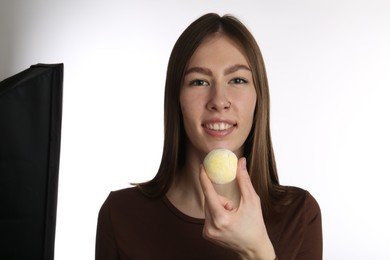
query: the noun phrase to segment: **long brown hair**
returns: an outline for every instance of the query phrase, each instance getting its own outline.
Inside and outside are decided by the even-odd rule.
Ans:
[[[268,82],[262,55],[255,39],[246,27],[236,18],[230,15],[220,16],[213,13],[209,13],[195,20],[181,35],[175,44],[170,57],[168,65],[165,87],[164,112],[164,144],[161,162],[158,172],[152,180],[137,185],[145,194],[151,197],[157,197],[165,194],[171,186],[180,167],[184,165],[185,157],[186,134],[183,125],[179,101],[180,90],[188,62],[199,45],[207,38],[218,33],[226,35],[239,44],[244,52],[251,68],[257,97],[257,102],[254,115],[253,125],[249,135],[244,145],[244,155],[247,159],[248,170],[254,187],[261,199],[263,209],[266,213],[270,207],[273,188],[279,184],[270,133],[270,108]]]

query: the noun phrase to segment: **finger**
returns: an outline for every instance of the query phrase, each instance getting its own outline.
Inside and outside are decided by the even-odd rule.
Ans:
[[[218,193],[216,191],[211,181],[207,175],[203,166],[204,165],[200,165],[200,171],[199,176],[200,182],[205,198],[205,203],[212,212],[218,212],[221,208],[221,204]],[[228,208],[230,207],[229,205]]]
[[[243,199],[252,197],[255,194],[257,194],[254,189],[247,170],[246,165],[246,158],[244,157],[239,159],[237,173],[237,182]]]

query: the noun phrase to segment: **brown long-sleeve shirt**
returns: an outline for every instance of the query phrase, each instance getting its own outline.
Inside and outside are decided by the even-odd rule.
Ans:
[[[238,259],[238,255],[230,250],[220,247],[204,239],[202,233],[204,219],[196,219],[182,213],[164,196],[155,199],[151,199],[142,194],[137,188],[129,188],[111,192],[101,208],[98,220],[96,242],[96,260],[125,260],[129,259],[144,260],[162,260],[166,259],[175,260],[208,259],[216,260],[221,259],[225,260]],[[322,238],[321,215],[320,209],[316,201],[307,191],[294,187],[285,187],[278,201],[274,203],[274,212],[266,223],[268,234],[274,247],[278,260],[322,260]]]

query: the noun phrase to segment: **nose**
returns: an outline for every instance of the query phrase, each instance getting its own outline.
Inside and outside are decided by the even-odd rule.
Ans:
[[[215,85],[210,88],[210,95],[209,100],[207,104],[207,108],[211,111],[219,111],[228,110],[231,106],[231,101],[227,98],[226,87],[224,86],[219,85]]]

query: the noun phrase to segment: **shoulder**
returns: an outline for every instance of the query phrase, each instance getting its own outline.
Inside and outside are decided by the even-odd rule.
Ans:
[[[145,197],[137,187],[130,187],[128,188],[123,189],[112,191],[111,191],[108,197],[111,201],[122,201],[144,199],[144,197]]]
[[[320,207],[317,201],[312,194],[308,191],[304,189],[298,187],[290,186],[279,186],[274,190],[273,203],[274,209],[278,212],[282,213],[283,212],[285,213],[289,211],[294,211],[295,213],[299,212],[304,214],[309,217],[314,217],[320,215],[321,213]]]
[[[267,219],[267,230],[276,252],[280,259],[291,259],[295,258],[304,259],[321,259],[322,249],[322,234],[321,213],[319,205],[316,200],[309,191],[301,188],[288,186],[276,186],[273,191],[272,202],[272,210]]]
[[[316,202],[316,200],[311,194],[309,191],[299,187],[291,186],[278,186],[274,188],[274,196],[273,196],[276,201],[287,203],[292,201],[293,200],[307,200],[311,202]]]
[[[112,209],[117,208],[122,208],[137,207],[137,205],[147,205],[148,203],[152,203],[154,199],[152,199],[146,196],[136,187],[130,187],[128,188],[122,189],[110,192],[102,207],[108,207]]]
[[[108,196],[101,207],[99,213],[99,218],[102,222],[109,223],[116,227],[123,227],[127,223],[135,223],[145,218],[145,216],[149,215],[151,216],[162,210],[163,206],[162,200],[159,198],[150,198],[145,195],[136,187],[132,187],[123,189],[110,192]]]

